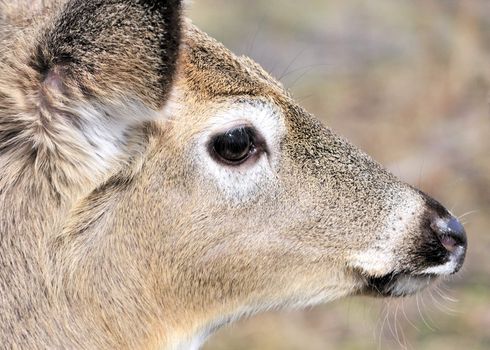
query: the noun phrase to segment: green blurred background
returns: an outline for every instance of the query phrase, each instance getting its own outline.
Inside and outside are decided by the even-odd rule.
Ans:
[[[469,250],[466,263],[461,272],[415,298],[392,300],[352,298],[302,311],[264,314],[238,323],[220,331],[206,344],[205,349],[306,349],[490,349],[490,162],[490,1],[422,0],[335,1],[317,0],[290,1],[282,0],[195,0],[188,12],[194,23],[237,53],[250,56],[284,84],[302,104],[325,123],[369,153],[401,178],[438,198],[464,221],[469,235]]]

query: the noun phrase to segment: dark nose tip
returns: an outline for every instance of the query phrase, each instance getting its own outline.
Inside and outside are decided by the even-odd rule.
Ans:
[[[442,245],[450,252],[454,252],[457,247],[461,247],[466,248],[467,243],[467,239],[465,230],[463,226],[458,219],[452,216],[446,218],[442,218],[438,217],[433,219],[431,226],[432,230],[436,233]]]

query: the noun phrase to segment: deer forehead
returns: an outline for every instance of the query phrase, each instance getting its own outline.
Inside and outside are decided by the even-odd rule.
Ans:
[[[229,198],[243,200],[251,197],[265,183],[271,184],[276,181],[275,168],[280,157],[280,144],[286,134],[288,94],[280,85],[251,60],[245,57],[237,57],[220,44],[186,22],[183,48],[180,59],[180,67],[173,91],[163,112],[171,130],[171,143],[178,149],[187,149],[186,157],[192,156],[203,181],[211,181]],[[267,152],[252,165],[237,169],[220,165],[209,156],[207,146],[214,135],[241,125],[252,126],[266,142]]]

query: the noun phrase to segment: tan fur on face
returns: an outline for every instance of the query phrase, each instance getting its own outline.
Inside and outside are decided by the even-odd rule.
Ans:
[[[104,188],[79,208],[69,228],[58,239],[65,248],[59,250],[84,259],[85,264],[75,263],[58,275],[73,276],[71,288],[79,289],[78,281],[93,278],[100,273],[124,280],[133,279],[130,285],[147,285],[154,282],[156,303],[162,306],[164,330],[162,341],[170,343],[180,342],[244,315],[272,308],[300,306],[330,300],[356,292],[364,283],[348,266],[352,254],[368,248],[371,241],[369,232],[380,231],[392,208],[399,204],[398,199],[391,202],[389,197],[407,187],[397,181],[369,158],[335,135],[327,133],[290,99],[278,84],[270,84],[268,75],[246,60],[237,59],[219,44],[189,25],[181,61],[179,77],[169,107],[170,122],[154,125],[142,169],[130,183],[123,181],[124,186],[116,186],[120,181],[115,178]],[[232,201],[205,173],[206,161],[198,148],[200,138],[217,114],[241,103],[271,105],[279,109],[288,131],[277,150],[282,154],[274,169],[278,177],[276,184],[263,187],[245,202]],[[106,255],[103,248],[119,250],[120,256],[110,255],[118,261],[105,267],[95,268],[96,257]],[[309,156],[321,159],[318,152],[324,152],[328,144],[332,158],[310,163]],[[127,275],[126,271],[139,267],[141,273]],[[93,292],[80,293],[79,304]],[[147,274],[147,266],[154,266],[156,275]],[[359,236],[355,225],[362,227],[365,234]],[[338,157],[346,158],[347,163],[339,164]],[[119,275],[113,271],[113,266],[120,266]],[[125,296],[113,290],[109,295]],[[108,300],[102,299],[101,304],[109,304]],[[117,241],[107,239],[119,236]]]
[[[104,2],[98,11],[116,3],[114,16],[129,20],[119,27],[103,26],[104,36],[95,35],[97,25],[90,23],[88,32],[78,23],[74,24],[81,39],[72,47],[68,39],[60,57],[52,38],[63,38],[61,9],[41,10],[34,22],[22,20],[7,5],[3,18],[12,28],[26,26],[15,40],[3,33],[8,46],[3,52],[0,83],[0,223],[2,249],[0,277],[0,343],[21,348],[78,348],[85,349],[196,348],[212,330],[246,315],[272,309],[310,305],[362,292],[368,278],[406,271],[418,273],[417,242],[423,238],[422,225],[427,204],[425,197],[384,170],[379,164],[322,125],[298,105],[280,85],[249,58],[236,56],[188,22],[183,23],[182,44],[161,50],[145,23],[158,15],[134,0],[126,18],[118,0]],[[211,157],[208,145],[214,134],[245,123],[263,136],[267,146],[256,161],[239,167],[224,166]],[[78,18],[85,5],[75,0],[64,10]],[[97,11],[96,22],[107,25],[108,21]],[[31,32],[31,27],[48,32],[40,37]],[[82,44],[95,36],[95,46]],[[157,39],[167,28],[158,28]]]
[[[112,348],[120,344],[134,349],[158,336],[139,334],[130,340],[122,339],[104,324],[99,324],[103,337],[88,333],[83,322],[75,322],[75,305],[67,309],[67,302],[74,297],[63,293],[57,297],[56,274],[52,261],[54,254],[48,243],[64,226],[72,206],[113,174],[128,165],[138,163],[133,157],[144,152],[146,137],[143,132],[145,122],[164,117],[161,111],[170,88],[178,52],[180,29],[180,2],[174,1],[153,5],[143,1],[89,1],[71,0],[58,5],[40,6],[40,2],[2,2],[0,25],[1,56],[0,77],[0,230],[2,248],[0,278],[0,293],[3,297],[0,306],[0,342],[4,347],[35,348]],[[94,311],[89,301],[86,308]]]

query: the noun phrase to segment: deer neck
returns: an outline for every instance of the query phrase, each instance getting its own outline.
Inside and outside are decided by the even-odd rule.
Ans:
[[[26,348],[78,347],[83,348],[155,348],[160,344],[159,315],[146,313],[148,308],[159,309],[150,295],[151,290],[139,288],[149,284],[140,280],[145,278],[140,269],[142,262],[130,261],[116,263],[112,258],[114,250],[125,248],[114,246],[112,240],[104,238],[104,228],[94,233],[98,246],[87,245],[88,254],[80,253],[79,238],[86,239],[83,230],[79,229],[71,235],[63,235],[63,227],[75,222],[78,203],[87,203],[87,190],[63,191],[53,185],[50,178],[26,166],[16,166],[7,163],[0,175],[0,238],[0,294],[4,300],[0,307],[0,327],[15,327],[10,331],[0,332],[0,343],[6,345],[10,344]],[[138,144],[137,154],[141,154],[142,144]],[[112,186],[109,179],[107,185],[101,186],[106,188]],[[93,210],[87,210],[87,215],[92,215]],[[136,163],[142,161],[138,159],[132,159]],[[129,250],[125,256],[132,256]],[[130,324],[123,320],[132,320]]]

